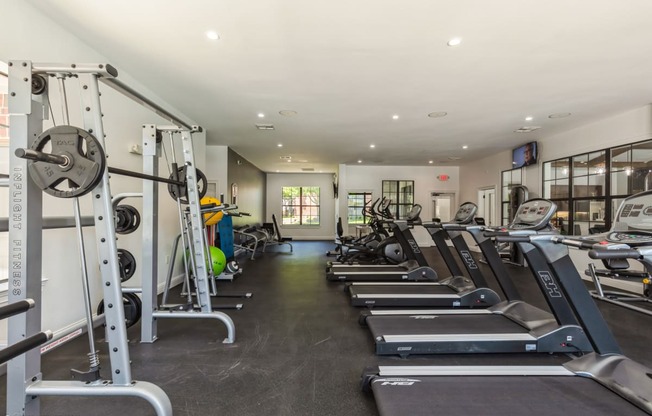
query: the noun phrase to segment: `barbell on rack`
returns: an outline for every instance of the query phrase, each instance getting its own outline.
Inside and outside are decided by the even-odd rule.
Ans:
[[[70,198],[77,197],[87,194],[99,184],[106,168],[105,155],[100,143],[91,133],[79,128],[72,126],[63,125],[50,128],[37,137],[30,149],[22,148],[16,149],[15,153],[17,157],[27,159],[31,161],[28,165],[30,174],[35,183],[45,192],[60,198]],[[172,172],[170,179],[112,167],[108,167],[109,173],[159,182],[167,183],[170,194],[175,200],[179,198],[182,203],[187,203],[187,179],[185,175],[187,166]],[[197,168],[196,171],[199,199],[205,195],[207,188],[207,181],[205,175]]]

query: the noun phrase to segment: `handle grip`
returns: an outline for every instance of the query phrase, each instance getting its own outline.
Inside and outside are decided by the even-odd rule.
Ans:
[[[589,257],[593,259],[639,259],[642,257],[640,251],[633,249],[599,250],[593,249],[588,252]]]

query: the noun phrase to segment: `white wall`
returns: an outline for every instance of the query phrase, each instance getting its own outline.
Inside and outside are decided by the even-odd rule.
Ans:
[[[355,228],[347,225],[347,193],[352,192],[372,192],[372,199],[382,197],[382,180],[414,180],[415,190],[414,195],[416,204],[420,204],[422,208],[421,219],[429,222],[434,215],[431,192],[443,192],[456,194],[457,203],[461,203],[460,192],[460,181],[459,168],[451,166],[374,166],[340,165],[339,170],[339,189],[338,214],[342,219],[346,234],[355,234]],[[418,227],[413,230],[416,241],[422,246],[432,245],[432,240],[426,230]],[[436,178],[441,175],[447,175],[449,179],[445,182]]]
[[[266,202],[266,222],[272,222],[272,213],[276,216],[283,237],[291,237],[298,240],[326,240],[333,239],[335,234],[335,201],[332,188],[333,178],[332,174],[267,173]],[[320,190],[320,226],[306,226],[282,225],[281,207],[282,203],[282,190],[283,186],[318,186]]]
[[[11,41],[0,42],[0,60],[26,59],[36,62],[70,63],[75,62],[107,62],[106,58],[26,3],[12,0],[0,0],[0,9],[4,18],[0,30],[0,38]],[[43,328],[57,331],[80,322],[84,316],[82,303],[79,258],[74,229],[47,231],[43,232],[43,275],[47,280],[43,288]],[[141,156],[127,153],[131,145],[141,143],[141,124],[149,123],[170,125],[171,124],[108,87],[101,85],[103,110],[108,159],[110,166],[139,171],[143,170]],[[178,232],[176,206],[168,194],[166,185],[160,185],[160,231],[159,282],[163,279],[167,270],[165,260],[173,239]],[[94,228],[85,228],[93,303],[95,307],[101,296],[101,291],[98,287],[100,279],[97,266]],[[43,216],[71,216],[73,212],[71,201],[45,196]],[[120,80],[181,117],[185,116],[143,87],[121,69],[119,63],[111,62],[118,68]],[[113,195],[123,192],[142,192],[142,184],[140,180],[112,175],[111,190]],[[80,114],[76,80],[71,80],[68,91],[71,114],[71,124],[82,126]],[[140,256],[141,235],[138,231],[129,235],[119,237],[118,246],[128,249],[135,255],[138,262],[142,264]],[[195,135],[196,163],[201,169],[204,165],[205,143],[205,134]],[[59,101],[57,88],[51,88],[51,97],[55,119],[60,125],[62,120],[58,106]],[[90,196],[81,197],[82,215],[92,215]],[[134,286],[141,284],[139,270],[127,285]],[[0,343],[6,342],[6,327],[0,327]],[[131,199],[124,202],[134,205],[140,210],[142,205],[138,199]],[[0,206],[0,216],[6,217],[8,207],[3,202]],[[7,201],[6,188],[0,188],[0,201]],[[7,160],[7,148],[0,148],[0,160]],[[162,175],[167,176],[167,170],[162,159],[160,171]],[[0,246],[3,254],[7,253],[5,233],[4,246]],[[46,129],[52,125],[51,121],[44,124]],[[7,167],[0,166],[0,171],[5,172]]]
[[[459,195],[460,187],[459,167],[426,166],[422,167],[395,166],[372,166],[340,165],[340,181],[339,185],[340,201],[339,212],[346,227],[346,221],[347,203],[346,196],[348,192],[364,191],[373,193],[374,199],[382,196],[382,180],[414,180],[415,186],[414,198],[416,203],[422,206],[421,218],[425,221],[429,221],[434,216],[431,192],[449,192],[456,193],[458,202],[462,202]],[[441,175],[446,175],[450,178],[446,181],[441,181],[436,178]]]
[[[218,146],[208,145],[206,148],[206,168],[205,173],[209,181],[214,181],[218,183],[217,196],[222,194],[226,197],[228,194],[228,185],[227,181],[228,171],[228,146]]]
[[[541,173],[543,162],[560,158],[620,145],[644,140],[652,138],[652,104],[596,121],[557,135],[533,137],[539,144],[539,165],[526,167],[524,171],[523,183],[528,187],[531,197],[542,196],[542,182]],[[460,167],[460,175],[462,179],[462,185],[461,194],[463,199],[476,200],[478,188],[493,186],[500,192],[502,170],[510,169],[512,156],[511,149],[485,158],[466,163]],[[582,276],[589,260],[585,252],[572,250],[571,255]],[[624,284],[610,281],[609,284],[637,291],[641,288],[641,284]],[[496,209],[500,212],[500,196],[496,200],[497,205]]]

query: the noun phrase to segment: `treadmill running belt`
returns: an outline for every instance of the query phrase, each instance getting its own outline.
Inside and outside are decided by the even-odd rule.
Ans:
[[[458,292],[446,285],[420,285],[417,283],[411,283],[404,285],[392,285],[380,285],[376,286],[370,285],[354,285],[349,287],[349,291],[351,295],[384,295],[399,294],[403,296],[408,294],[416,296],[427,294],[455,294]]]
[[[404,273],[408,271],[408,269],[404,267],[398,266],[380,266],[370,267],[360,266],[338,267],[332,266],[331,272],[338,274],[352,274],[363,273],[367,274],[380,273]]]
[[[426,318],[422,317],[414,318],[406,316],[368,316],[367,324],[374,337],[393,335],[414,335],[467,334],[497,334],[512,333],[519,334],[528,333],[529,330],[502,315],[496,314],[492,315],[430,315]]]
[[[379,414],[385,416],[473,415],[494,416],[518,415],[539,416],[563,415],[584,416],[630,416],[647,414],[629,402],[605,388],[592,379],[568,376],[476,376],[412,377],[406,376],[399,379],[394,377],[380,377],[371,382]]]

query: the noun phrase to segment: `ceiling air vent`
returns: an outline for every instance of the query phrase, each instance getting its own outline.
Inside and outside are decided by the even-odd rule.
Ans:
[[[273,124],[256,124],[256,128],[259,130],[274,130],[275,128]]]
[[[283,160],[290,160],[293,158],[290,156],[280,156],[280,159]]]
[[[307,172],[314,172],[314,168],[301,168],[302,171]]]
[[[541,128],[540,126],[523,126],[514,131],[514,132],[519,133],[528,133],[532,132]]]
[[[453,161],[459,160],[463,159],[460,157],[454,156],[450,156],[446,159]]]

